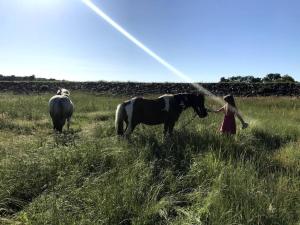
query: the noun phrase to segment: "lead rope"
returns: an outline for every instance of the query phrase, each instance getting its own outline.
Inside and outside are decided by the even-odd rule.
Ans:
[[[195,112],[193,117],[187,122],[182,126],[181,127],[181,128],[185,128],[189,123],[190,125],[190,121],[191,122],[195,119],[197,115],[196,112]],[[207,108],[206,107],[207,112],[214,112],[214,110]]]
[[[194,116],[182,126],[181,127],[181,128],[185,128],[189,123],[190,125],[190,121],[191,122],[196,118],[197,114],[195,113],[194,112]]]

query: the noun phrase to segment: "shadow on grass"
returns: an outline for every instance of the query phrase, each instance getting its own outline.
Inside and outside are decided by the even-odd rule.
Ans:
[[[145,159],[154,163],[153,175],[157,175],[162,171],[169,168],[176,175],[185,175],[189,170],[193,157],[197,154],[204,154],[208,151],[214,152],[220,159],[227,161],[253,161],[258,163],[263,163],[266,159],[267,155],[291,141],[294,137],[290,136],[282,136],[263,129],[255,128],[249,132],[234,136],[224,135],[207,130],[196,131],[184,130],[174,132],[173,136],[165,138],[160,137],[155,132],[151,135],[147,134],[137,134],[131,142],[132,147],[136,149],[143,149],[147,151]]]
[[[56,132],[53,134],[54,142],[56,146],[62,145],[63,146],[69,146],[76,145],[76,140],[79,140],[79,134],[77,134],[81,131],[79,130],[70,129],[69,131],[63,131],[62,133]]]
[[[254,129],[252,132],[253,135],[256,141],[252,144],[255,144],[255,146],[259,147],[267,151],[270,151],[278,149],[280,147],[288,142],[292,140],[292,137],[286,136],[288,137],[283,137],[277,134],[267,132],[261,129]]]
[[[94,120],[97,121],[106,121],[112,119],[113,121],[114,117],[114,114],[110,113],[101,113],[103,114],[98,114],[93,117]]]

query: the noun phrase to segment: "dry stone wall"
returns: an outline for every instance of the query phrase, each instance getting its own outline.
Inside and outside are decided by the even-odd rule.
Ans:
[[[77,90],[113,95],[117,95],[140,96],[152,94],[176,93],[187,92],[193,92],[195,91],[194,87],[186,83],[145,83],[123,82],[12,82],[0,82],[0,92],[28,93],[26,94],[35,93],[39,93],[48,92],[55,93],[58,87],[63,87],[72,91]],[[201,85],[216,95],[225,95],[230,93],[236,96],[300,96],[300,83],[255,83],[251,84],[247,83],[205,83]]]

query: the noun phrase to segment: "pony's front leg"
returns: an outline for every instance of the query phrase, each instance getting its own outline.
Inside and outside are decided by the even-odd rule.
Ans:
[[[170,136],[172,136],[175,123],[175,121],[170,121],[168,128],[168,132]]]
[[[129,121],[128,126],[125,132],[125,136],[126,138],[130,137],[131,133],[133,132],[135,128],[139,123],[137,122],[132,122],[130,123]]]
[[[124,136],[127,138],[129,138],[134,129],[135,125],[134,127],[134,123],[133,125],[132,122],[128,122],[126,129],[124,133]]]
[[[131,126],[127,126],[126,131],[125,129],[124,135],[127,139],[128,138],[132,132],[132,130]]]
[[[168,132],[169,127],[167,122],[165,122],[164,125],[164,137],[166,137]]]

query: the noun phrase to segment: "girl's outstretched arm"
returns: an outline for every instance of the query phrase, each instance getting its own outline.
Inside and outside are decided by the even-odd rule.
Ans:
[[[238,111],[236,111],[236,115],[241,122],[242,123],[242,127],[243,129],[248,127],[248,123],[246,123],[243,119],[241,115]]]
[[[219,109],[217,110],[213,110],[211,111],[217,113],[220,112],[224,112],[225,110],[224,106]]]

